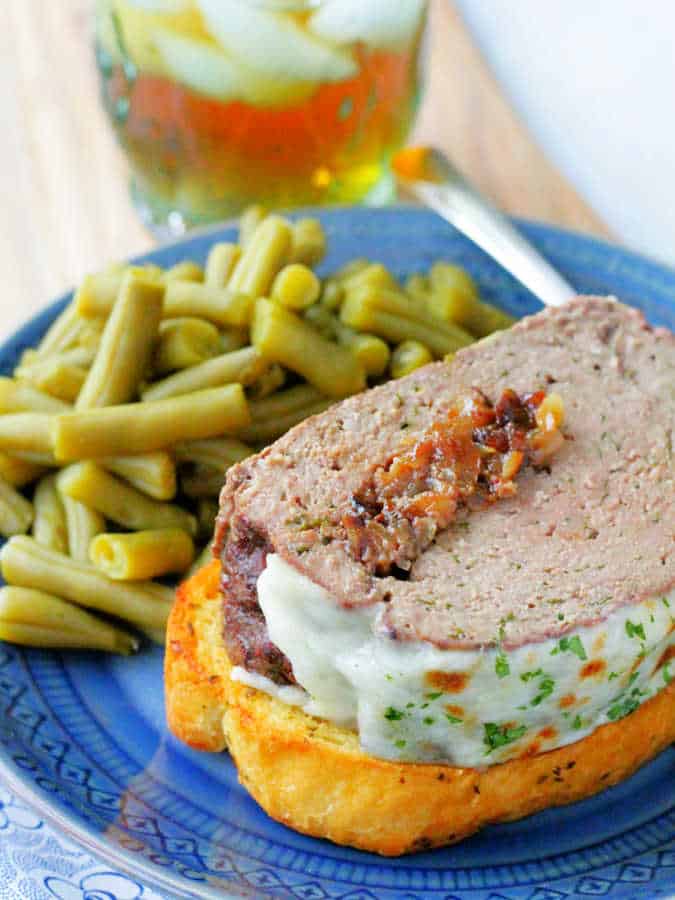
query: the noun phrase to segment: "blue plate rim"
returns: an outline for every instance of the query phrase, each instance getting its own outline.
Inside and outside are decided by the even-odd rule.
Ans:
[[[143,879],[143,884],[187,898],[222,898],[227,896],[222,889],[209,885],[208,881],[198,880],[192,890],[185,878],[171,873],[114,843],[107,841],[86,821],[66,814],[42,796],[14,762],[6,758],[6,750],[0,745],[0,776],[14,793],[26,802],[52,826],[62,831],[66,837],[88,850],[99,859],[134,877]],[[675,289],[675,268],[648,255],[625,248],[614,242],[570,229],[527,218],[513,217],[512,222],[527,232],[556,241],[563,239],[579,242],[602,253],[616,254],[623,262],[641,267]],[[133,264],[151,260],[161,253],[211,237],[216,239],[219,234],[235,227],[236,221],[225,221],[214,225],[196,229],[176,239],[129,258],[128,262]],[[74,291],[70,290],[63,293],[25,322],[0,344],[0,357],[21,340],[24,332],[39,325],[48,325],[67,301],[72,297]],[[292,217],[309,214],[353,211],[356,207],[344,206],[320,210],[309,208],[293,211]],[[404,204],[396,204],[386,208],[394,213],[422,211],[421,207]],[[234,897],[247,895],[238,891],[228,895]]]

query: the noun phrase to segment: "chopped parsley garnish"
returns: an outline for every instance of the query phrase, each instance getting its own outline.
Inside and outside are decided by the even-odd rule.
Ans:
[[[440,692],[427,693],[425,696],[426,699],[432,701],[437,699],[442,696],[442,692],[438,691]]]
[[[570,652],[577,656],[580,660],[584,661],[588,658],[584,647],[580,637],[576,635],[570,638],[566,637],[561,638],[557,646],[551,651],[551,655],[556,655],[560,652]]]
[[[507,657],[503,652],[499,652],[496,657],[495,662],[495,672],[497,677],[501,679],[510,675],[510,666]]]
[[[406,745],[407,741],[400,739],[395,742],[395,746],[400,749],[403,749]]]
[[[404,712],[393,707],[389,707],[384,711],[384,716],[387,720],[392,721],[398,721],[404,718]]]
[[[644,625],[640,623],[636,625],[631,620],[626,620],[625,626],[626,632],[629,638],[636,637],[643,641],[646,640]]]
[[[544,671],[540,668],[533,671],[524,672],[520,677],[523,682],[528,682],[533,679],[544,675]]]
[[[576,730],[580,730],[582,727],[582,721],[581,717],[578,713],[574,719],[572,723],[572,728]]]
[[[540,668],[539,669],[522,673],[520,677],[522,681],[526,683],[537,678],[541,679],[537,687],[538,693],[529,704],[532,706],[537,706],[545,699],[553,693],[555,686],[555,680]],[[528,707],[518,707],[523,709]]]
[[[426,725],[432,725],[436,721],[434,717],[430,716],[427,716],[423,718],[423,724]]]
[[[530,706],[537,706],[545,699],[553,693],[555,686],[555,681],[552,677],[545,675],[540,682],[538,686],[538,693],[531,702]]]
[[[614,671],[613,671],[609,673],[608,678],[609,681],[613,680],[619,677],[618,673]]]
[[[633,688],[630,694],[620,696],[609,709],[607,713],[608,717],[611,721],[615,721],[624,718],[640,707],[643,698],[647,696],[648,692],[642,691],[638,688]]]
[[[455,716],[449,713],[446,713],[445,716],[449,723],[454,724],[460,724],[464,721],[459,717]]]
[[[484,735],[483,742],[487,748],[486,755],[496,749],[510,744],[520,739],[527,732],[527,727],[524,725],[509,727],[508,725],[500,725],[488,722],[484,724]]]
[[[663,666],[663,680],[666,685],[670,684],[674,677],[670,671],[670,660]]]

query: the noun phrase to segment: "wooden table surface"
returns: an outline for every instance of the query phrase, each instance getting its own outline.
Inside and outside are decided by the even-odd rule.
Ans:
[[[98,86],[92,53],[89,15],[94,0],[5,0],[6,20],[0,35],[0,106],[3,116],[3,135],[0,145],[0,185],[3,223],[0,244],[0,270],[3,274],[0,337],[4,337],[56,295],[105,262],[145,251],[155,243],[134,214],[127,193],[127,168],[98,102]],[[515,118],[447,0],[432,0],[427,90],[415,136],[447,151],[471,179],[506,211],[604,235],[604,226],[546,161]]]

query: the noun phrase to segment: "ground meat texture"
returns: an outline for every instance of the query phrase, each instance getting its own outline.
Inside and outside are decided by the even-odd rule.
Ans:
[[[494,646],[497,640],[507,649],[563,635],[607,618],[614,610],[669,593],[675,583],[675,465],[673,447],[675,423],[675,338],[669,330],[649,328],[640,313],[608,298],[582,298],[523,320],[511,329],[460,351],[451,363],[436,363],[338,404],[290,431],[273,445],[227,472],[216,551],[227,557],[226,531],[239,534],[249,527],[263,533],[272,550],[347,608],[387,601],[386,613],[377,625],[393,638],[425,641],[447,650]],[[403,436],[415,439],[445,417],[456,397],[475,388],[494,400],[504,392],[553,391],[563,397],[566,439],[548,468],[528,468],[519,476],[517,495],[476,509],[471,500],[410,566],[405,581],[392,575],[377,576],[352,554],[348,541],[340,538],[343,514],[370,474],[397,451]]]

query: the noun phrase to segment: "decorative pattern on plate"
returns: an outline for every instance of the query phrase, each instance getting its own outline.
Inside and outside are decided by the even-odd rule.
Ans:
[[[456,847],[397,860],[382,859],[298,835],[271,821],[239,786],[228,756],[208,757],[181,747],[165,732],[159,650],[150,650],[131,660],[20,650],[0,644],[0,778],[10,787],[0,794],[0,897],[155,900],[157,888],[168,896],[280,898],[362,900],[550,900],[591,896],[622,898],[675,895],[675,749],[671,748],[629,781],[583,803],[489,830]],[[425,211],[404,209],[322,211],[330,238],[326,271],[359,254],[381,260],[401,276],[424,269],[440,255],[461,262],[477,277],[484,295],[519,316],[537,308],[536,302],[494,263],[444,223]],[[582,292],[614,293],[644,309],[650,321],[675,327],[675,272],[599,241],[528,223],[523,230]],[[231,228],[192,237],[149,255],[164,266],[186,257],[204,259],[211,242],[234,237]],[[0,369],[9,370],[24,347],[35,342],[57,312],[57,304],[20,331],[0,352]],[[102,867],[70,840],[74,839],[107,863]]]

